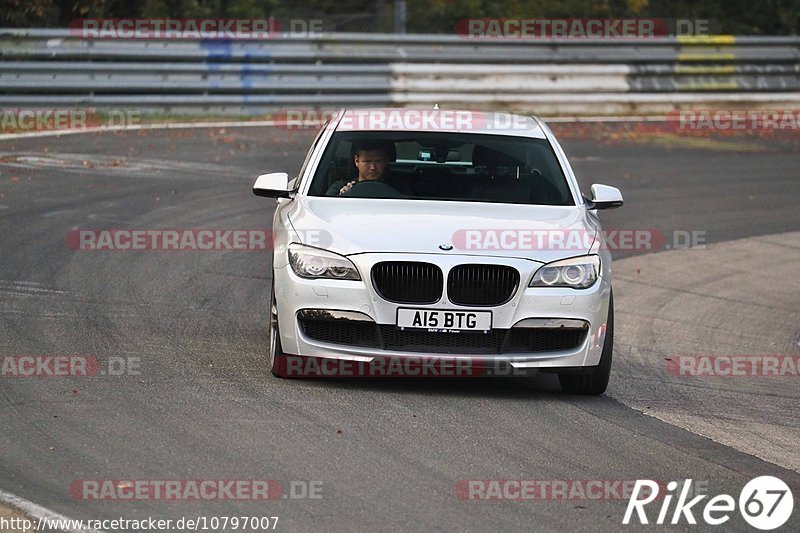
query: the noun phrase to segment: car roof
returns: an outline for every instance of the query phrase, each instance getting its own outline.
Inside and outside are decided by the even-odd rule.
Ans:
[[[486,112],[482,111],[428,108],[360,108],[358,109],[341,109],[335,121],[337,131],[403,131],[450,132],[516,136],[543,139],[547,138],[537,117],[500,112]]]

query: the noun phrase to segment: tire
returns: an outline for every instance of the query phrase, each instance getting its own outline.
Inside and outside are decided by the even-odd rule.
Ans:
[[[610,376],[612,363],[614,320],[614,304],[612,291],[609,303],[609,310],[603,347],[599,364],[592,368],[590,372],[583,374],[559,374],[559,380],[562,390],[568,394],[591,395],[601,395],[606,391]]]
[[[282,378],[289,377],[287,373],[287,356],[283,353],[280,339],[275,290],[275,285],[273,280],[271,291],[269,314],[269,369],[274,376]]]

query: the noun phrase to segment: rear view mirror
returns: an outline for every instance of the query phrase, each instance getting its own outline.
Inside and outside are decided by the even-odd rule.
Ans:
[[[253,186],[253,192],[256,196],[279,198],[286,198],[290,196],[291,191],[288,184],[288,174],[284,172],[278,172],[259,175]]]
[[[587,199],[588,209],[612,209],[617,208],[623,205],[623,198],[619,189],[615,187],[599,184],[593,184],[591,187],[591,199]]]

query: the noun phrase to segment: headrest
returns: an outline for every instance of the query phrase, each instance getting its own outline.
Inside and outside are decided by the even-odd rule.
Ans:
[[[480,145],[476,145],[473,150],[472,158],[474,166],[485,166],[494,168],[501,167],[512,167],[521,166],[518,160],[504,153]]]
[[[389,162],[396,162],[396,149],[394,143],[389,141],[366,141],[364,142],[360,142],[354,143],[351,155],[355,156],[359,151],[364,150],[372,151],[379,150],[385,151],[387,154]]]

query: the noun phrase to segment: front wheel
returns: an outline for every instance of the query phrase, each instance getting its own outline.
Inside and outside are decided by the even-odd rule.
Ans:
[[[610,376],[613,350],[614,312],[613,292],[610,297],[608,319],[607,318],[605,338],[600,360],[598,366],[592,368],[590,372],[585,374],[559,374],[559,381],[563,391],[570,394],[591,395],[600,395],[606,391]]]
[[[275,291],[275,285],[273,280],[271,292],[270,304],[269,339],[269,369],[274,376],[284,378],[288,377],[287,370],[287,356],[283,353],[280,339],[276,298]]]

